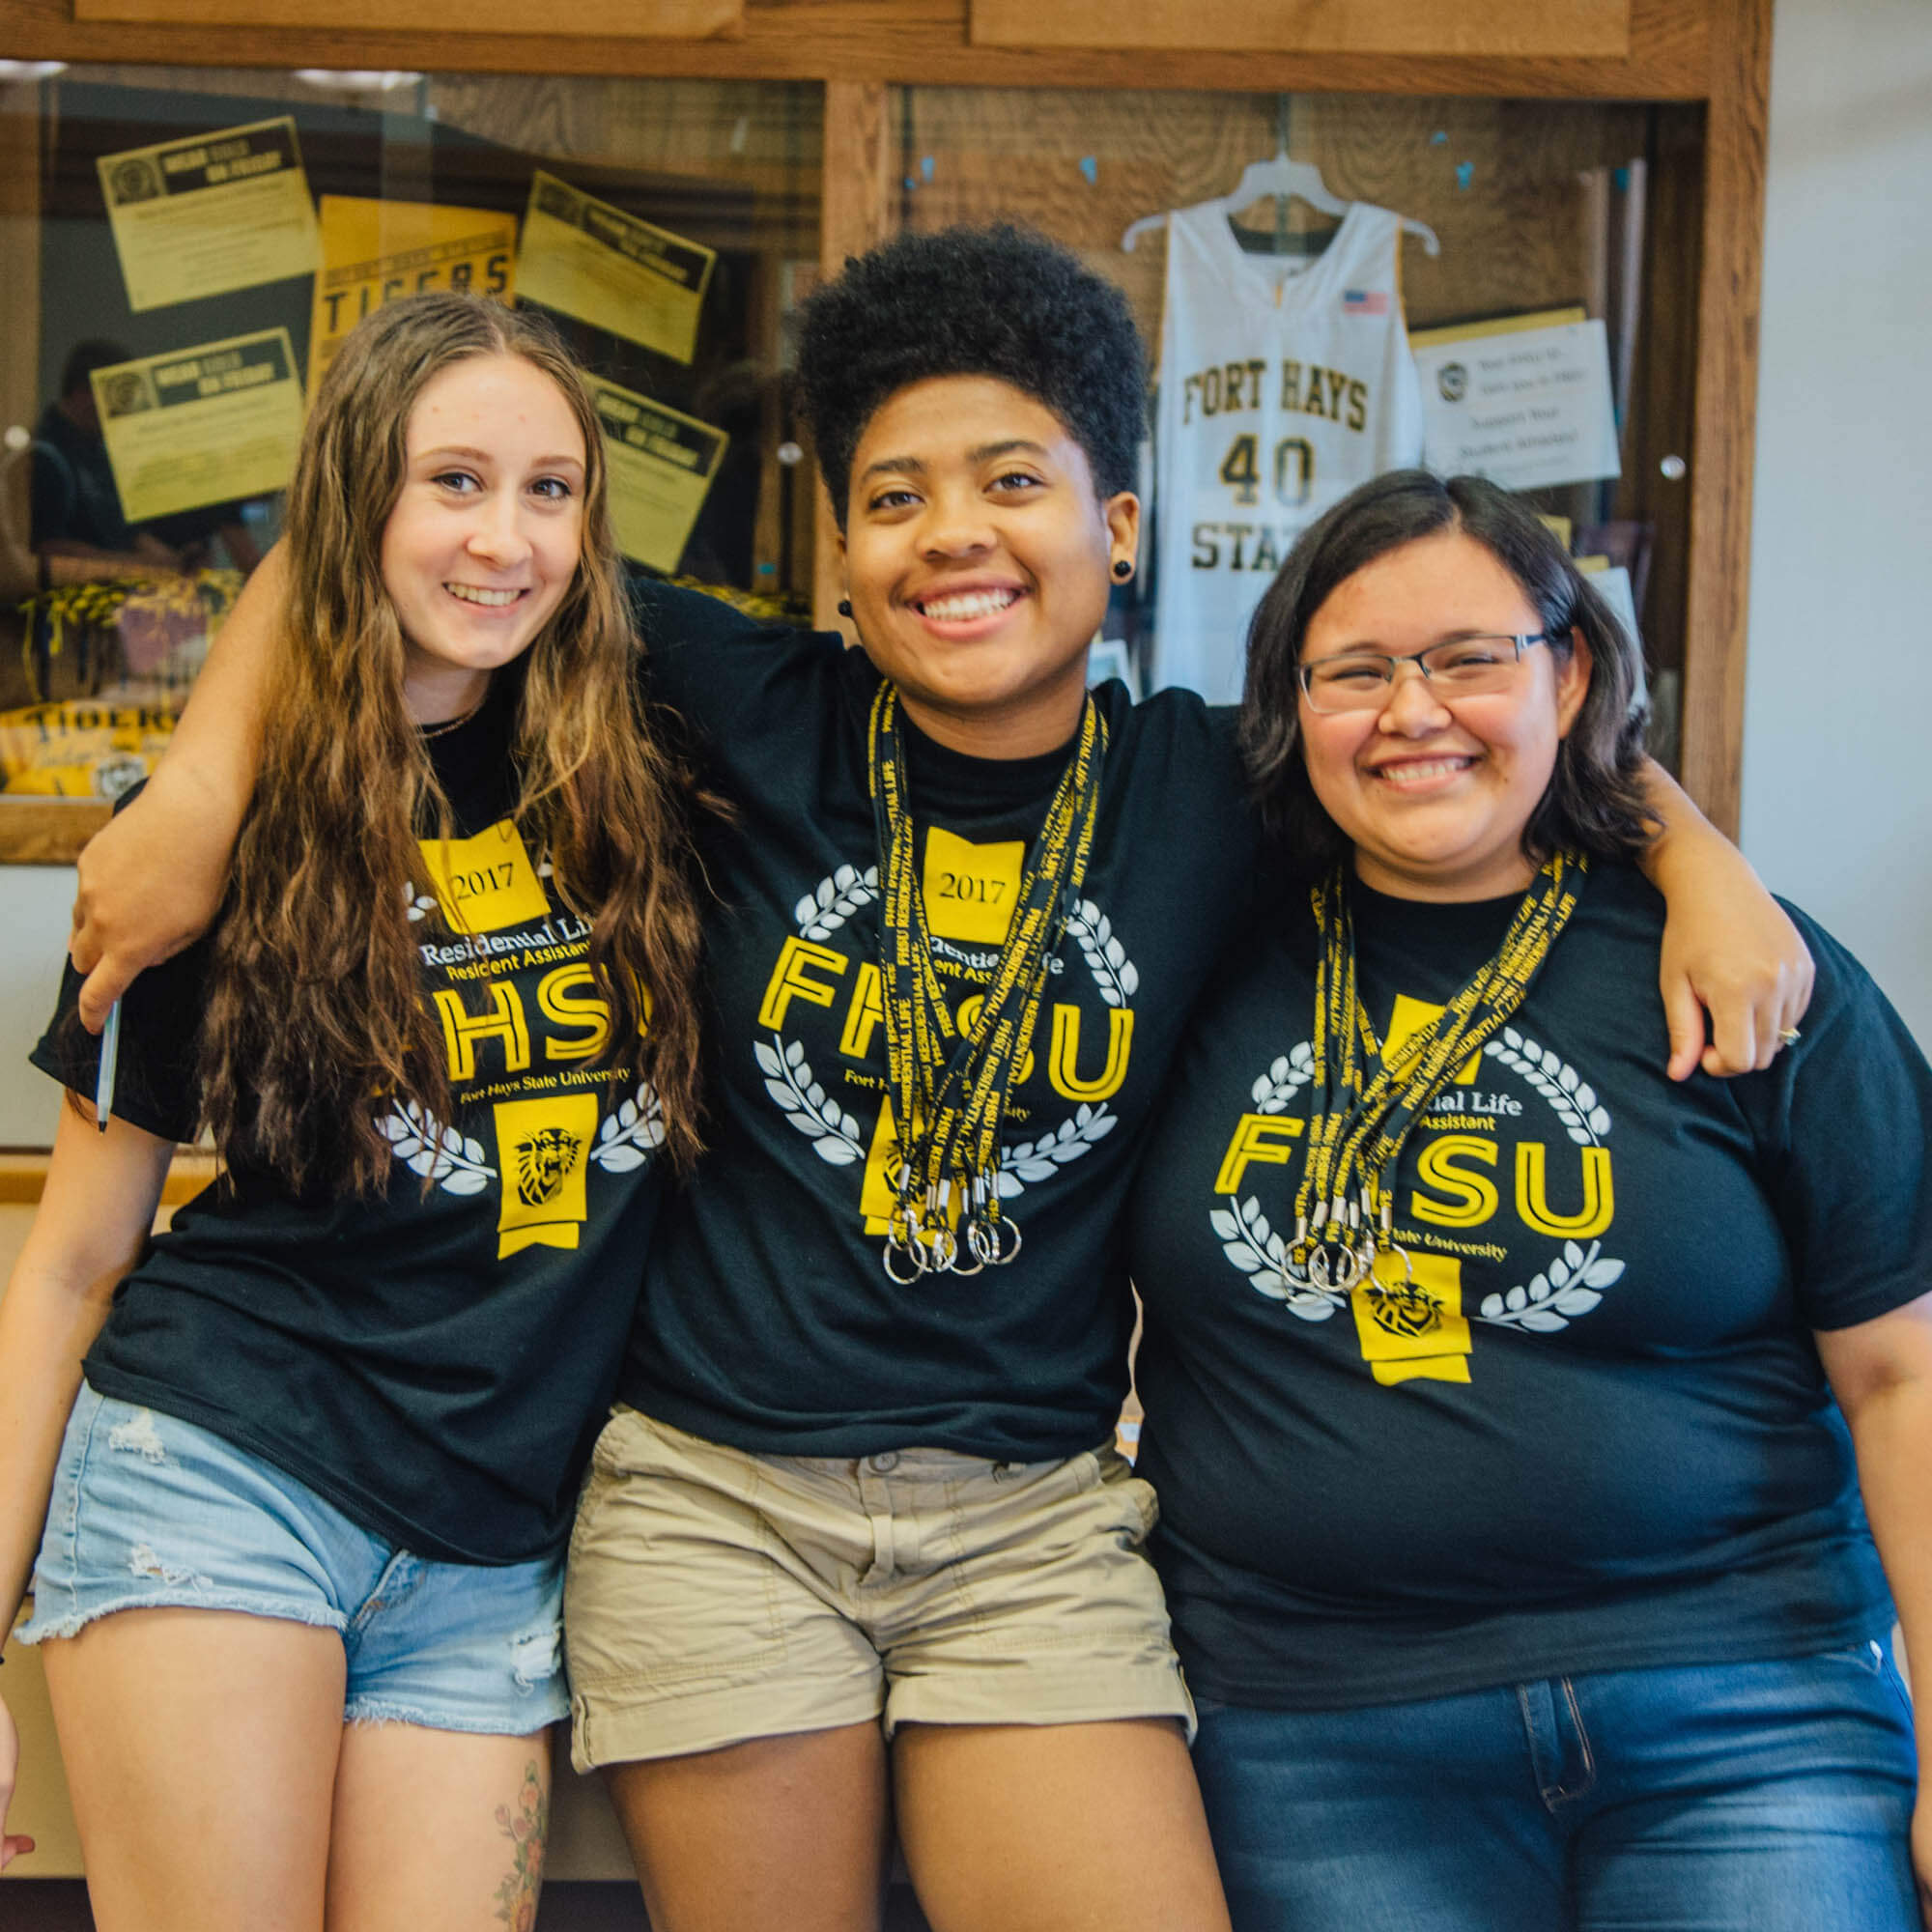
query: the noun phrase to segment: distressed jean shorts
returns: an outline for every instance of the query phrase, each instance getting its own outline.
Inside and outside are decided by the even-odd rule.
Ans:
[[[525,1736],[569,1714],[560,1640],[562,1555],[498,1567],[427,1560],[366,1531],[295,1478],[194,1424],[100,1395],[84,1382],[67,1427],[34,1579],[34,1612],[18,1635],[23,1643],[71,1637],[96,1619],[131,1608],[186,1607],[258,1615],[335,1630],[346,1653],[345,1721],[395,1721],[464,1733]]]

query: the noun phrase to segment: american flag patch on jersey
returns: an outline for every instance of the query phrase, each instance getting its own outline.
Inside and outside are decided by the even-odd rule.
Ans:
[[[1372,316],[1386,315],[1389,311],[1389,297],[1386,291],[1368,292],[1350,289],[1344,292],[1343,306],[1346,313]]]

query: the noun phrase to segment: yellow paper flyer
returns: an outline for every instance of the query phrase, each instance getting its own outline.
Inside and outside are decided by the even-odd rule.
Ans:
[[[368,313],[400,296],[440,289],[510,298],[514,285],[516,216],[433,204],[325,195],[320,202],[321,267],[316,279],[307,376],[311,395],[345,335]]]
[[[723,432],[603,379],[587,377],[602,426],[610,469],[610,503],[617,542],[625,554],[666,574],[674,573],[730,439]]]
[[[716,252],[639,219],[539,170],[533,176],[518,261],[518,296],[688,363],[693,359],[700,308],[716,259]]]
[[[127,519],[133,524],[192,507],[274,492],[286,486],[293,471],[302,420],[302,402],[288,329],[279,327],[99,369],[91,375],[109,459]]]
[[[179,141],[99,156],[97,164],[130,306],[137,313],[308,273],[317,266],[316,221],[292,117],[282,117]]]

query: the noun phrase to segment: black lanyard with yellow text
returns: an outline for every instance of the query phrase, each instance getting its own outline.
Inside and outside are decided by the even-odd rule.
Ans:
[[[882,988],[891,1100],[898,1138],[899,1169],[882,1265],[902,1287],[928,1273],[971,1274],[1010,1261],[1020,1251],[1019,1226],[1000,1208],[1000,1125],[1034,1032],[1053,953],[1086,872],[1095,823],[1108,730],[1092,696],[1086,699],[1072,750],[1022,871],[1012,917],[977,1013],[963,1034],[948,1004],[934,960],[921,882],[895,688],[888,681],[874,696],[868,725],[868,766],[882,861]]]
[[[1318,971],[1312,1042],[1316,1110],[1309,1121],[1306,1163],[1297,1195],[1295,1236],[1287,1257],[1292,1279],[1341,1293],[1372,1275],[1378,1254],[1389,1253],[1408,1271],[1407,1257],[1392,1237],[1394,1170],[1409,1132],[1460,1065],[1481,1050],[1515,1014],[1577,902],[1587,863],[1580,855],[1558,852],[1544,864],[1515,913],[1499,949],[1435,1017],[1384,1057],[1359,995],[1353,929],[1341,869],[1313,889],[1312,905],[1321,951]]]

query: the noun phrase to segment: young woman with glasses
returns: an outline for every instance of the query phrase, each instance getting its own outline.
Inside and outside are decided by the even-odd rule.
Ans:
[[[1140,548],[1135,452],[1144,420],[1144,352],[1120,293],[1041,238],[1003,229],[905,237],[849,264],[804,315],[800,378],[838,518],[847,598],[861,641],[752,630],[704,599],[641,589],[652,690],[684,712],[736,817],[710,830],[711,1151],[653,1242],[640,1315],[579,1520],[567,1613],[579,1762],[605,1765],[658,1926],[676,1932],[773,1923],[861,1931],[875,1924],[890,1814],[933,1923],[1013,1932],[1095,1921],[1196,1929],[1225,1921],[1183,1741],[1192,1717],[1144,1546],[1154,1503],[1111,1449],[1132,1316],[1120,1231],[1139,1148],[1159,1111],[1184,1016],[1247,902],[1253,848],[1227,716],[1176,693],[1135,708],[1118,685],[1087,695],[1086,649]],[[246,611],[224,633],[224,694],[245,712],[264,671]],[[204,733],[189,761],[232,792],[237,756]],[[181,801],[168,836],[219,840]]]
[[[1664,907],[1635,866],[1649,849],[1633,643],[1527,506],[1482,480],[1402,472],[1364,485],[1305,534],[1256,614],[1241,729],[1269,847],[1265,907],[1200,1009],[1133,1197],[1130,1263],[1147,1310],[1137,1376],[1147,1411],[1140,1463],[1163,1498],[1157,1557],[1202,1725],[1195,1761],[1238,1932],[1332,1932],[1372,1922],[1461,1932],[1692,1926],[1772,1932],[1902,1932],[1918,1924],[1932,1834],[1915,1799],[1913,1717],[1889,1653],[1892,1597],[1921,1668],[1932,1647],[1932,1073],[1897,1016],[1844,949],[1801,918],[1820,973],[1816,1000],[1774,1066],[1732,1081],[1666,1079],[1657,968]]]

